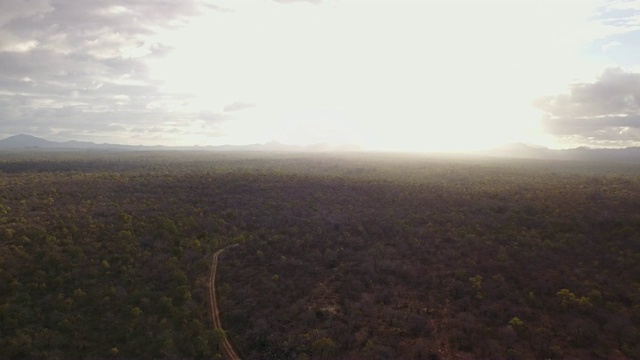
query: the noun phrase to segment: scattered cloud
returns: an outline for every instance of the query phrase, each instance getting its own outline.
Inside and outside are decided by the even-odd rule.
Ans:
[[[204,4],[204,6],[208,8],[219,12],[226,13],[230,13],[234,12],[234,10],[229,8],[217,5],[211,4]]]
[[[199,118],[209,124],[222,122],[228,120],[233,119],[233,116],[226,114],[217,112],[209,111],[202,111],[199,116]]]
[[[636,1],[616,0],[612,0],[601,6],[593,17],[593,19],[601,22],[606,25],[621,28],[625,28],[630,30],[640,28],[640,7]]]
[[[255,107],[255,105],[250,103],[242,102],[235,102],[231,104],[224,107],[224,112],[231,112],[243,110]]]
[[[189,19],[213,7],[196,0],[169,0],[160,2],[148,0],[75,1],[71,0],[4,0],[0,8],[0,90],[0,133],[8,135],[25,132],[45,137],[59,135],[70,131],[84,134],[94,132],[106,136],[121,137],[134,128],[160,124],[169,117],[182,126],[199,121],[200,111],[178,106],[189,101],[189,95],[165,93],[161,89],[162,81],[151,78],[147,61],[169,55],[174,49],[160,41],[156,35],[166,29],[176,29],[188,23]],[[164,129],[174,132],[175,126],[158,126],[153,130]]]
[[[602,51],[604,52],[609,51],[614,48],[619,47],[623,44],[622,43],[618,41],[613,41],[608,43],[607,43],[602,46]]]
[[[640,138],[640,73],[627,72],[618,68],[611,68],[604,71],[602,75],[593,83],[587,83],[575,84],[571,86],[568,93],[541,98],[536,101],[536,106],[548,114],[542,119],[542,124],[545,131],[554,135],[585,139],[591,142],[608,141],[617,142],[618,146],[631,145],[636,145]]]

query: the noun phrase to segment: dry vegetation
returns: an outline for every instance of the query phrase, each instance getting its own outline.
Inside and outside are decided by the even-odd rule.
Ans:
[[[147,153],[23,152],[2,154],[0,170],[0,357],[211,357],[219,353],[220,334],[211,330],[206,285],[211,256],[215,250],[233,242],[241,244],[221,254],[218,277],[222,320],[242,359],[361,358],[378,359],[511,358],[640,358],[640,167],[573,162],[510,161],[477,159],[434,159],[415,156],[226,154],[200,153]]]

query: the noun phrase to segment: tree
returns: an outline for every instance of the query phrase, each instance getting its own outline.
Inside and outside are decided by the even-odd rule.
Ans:
[[[321,360],[326,355],[331,354],[335,348],[335,344],[333,340],[327,337],[323,337],[313,342],[311,346],[313,353],[319,355]]]

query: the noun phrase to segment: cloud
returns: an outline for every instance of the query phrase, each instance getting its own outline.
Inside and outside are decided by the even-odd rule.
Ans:
[[[208,124],[217,123],[233,119],[233,116],[227,114],[210,111],[202,111],[199,116],[199,119],[203,120],[204,122]]]
[[[603,52],[609,51],[622,45],[622,43],[618,41],[612,41],[605,44],[601,47]]]
[[[2,8],[2,12],[0,12],[0,27],[13,21],[18,21],[22,19],[27,19],[36,16],[41,16],[44,14],[53,10],[53,8],[48,0],[33,0],[29,1],[19,0],[3,0]]]
[[[626,28],[630,30],[637,29],[640,24],[640,6],[634,1],[619,1],[610,1],[598,9],[596,14],[593,19],[600,21],[604,24],[617,27]]]
[[[224,107],[224,112],[229,112],[238,111],[255,107],[255,105],[250,103],[242,102],[235,102],[231,104]]]
[[[593,83],[587,83],[575,84],[571,86],[568,93],[538,99],[534,104],[547,114],[542,120],[542,124],[545,131],[554,135],[587,139],[594,142],[603,141],[614,141],[621,145],[635,145],[640,139],[640,73],[626,72],[618,68],[611,68],[604,71],[602,75]]]
[[[151,77],[146,61],[167,56],[174,48],[163,43],[156,35],[163,30],[180,28],[198,14],[215,8],[196,0],[116,0],[94,1],[56,0],[3,0],[0,13],[0,103],[0,135],[26,132],[42,136],[71,133],[121,137],[134,128],[146,127],[174,132],[175,128],[199,121],[200,110],[186,110],[182,104],[190,100],[188,95],[162,92],[160,81]]]
[[[212,4],[204,4],[204,6],[215,11],[223,13],[230,13],[234,12],[234,10],[229,8],[216,5]]]

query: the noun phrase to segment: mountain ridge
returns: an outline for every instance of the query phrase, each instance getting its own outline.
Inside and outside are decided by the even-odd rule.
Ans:
[[[227,152],[236,151],[277,152],[345,152],[364,151],[356,146],[324,144],[316,144],[304,146],[298,145],[288,145],[275,142],[260,144],[237,145],[175,146],[156,145],[152,146],[113,144],[106,143],[100,144],[90,142],[73,140],[62,142],[52,141],[26,134],[18,134],[0,140],[0,150],[26,150],[30,149],[49,150],[109,150],[132,151],[156,150],[169,151],[173,150]],[[476,155],[499,158],[589,161],[632,163],[640,163],[640,147],[612,148],[596,148],[580,147],[568,149],[551,149],[523,143],[511,143],[489,150],[467,153],[469,155]]]
[[[31,135],[25,134],[17,134],[0,140],[0,150],[21,150],[30,149],[53,150],[79,150],[83,149],[90,150],[189,150],[216,151],[288,151],[311,152],[334,151],[359,151],[359,147],[346,145],[335,145],[323,143],[309,145],[307,146],[282,144],[274,141],[263,144],[234,145],[178,146],[153,145],[149,146],[141,145],[129,145],[104,143],[100,144],[92,142],[73,140],[62,142],[51,141]]]

